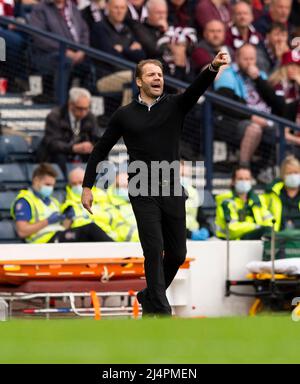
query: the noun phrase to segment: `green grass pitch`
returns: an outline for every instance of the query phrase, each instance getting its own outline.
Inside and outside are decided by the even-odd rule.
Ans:
[[[0,323],[0,363],[300,363],[299,347],[300,343],[300,323],[293,322],[290,316],[280,316],[259,316],[255,318],[243,317],[211,319],[149,319],[143,320],[121,319],[105,319],[98,321],[89,319],[49,320],[16,320]]]

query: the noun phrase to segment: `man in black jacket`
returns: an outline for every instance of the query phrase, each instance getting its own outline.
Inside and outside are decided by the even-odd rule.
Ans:
[[[92,151],[95,143],[100,136],[95,116],[90,112],[91,96],[89,92],[82,88],[71,88],[69,95],[69,101],[67,106],[61,107],[55,107],[46,118],[45,135],[38,151],[38,156],[40,161],[48,161],[56,163],[60,166],[66,176],[66,163],[75,159],[83,161],[87,161],[89,155]]]
[[[138,64],[136,70],[136,83],[140,91],[139,97],[128,105],[117,110],[111,118],[108,128],[101,139],[95,147],[89,159],[83,184],[82,202],[84,207],[91,212],[93,197],[91,190],[95,180],[98,163],[104,160],[115,143],[122,137],[128,150],[130,162],[129,167],[129,196],[137,222],[140,239],[145,259],[145,272],[147,284],[147,289],[139,292],[137,297],[143,308],[143,314],[156,314],[171,315],[171,308],[166,296],[166,290],[174,278],[180,266],[184,262],[186,255],[186,239],[185,198],[184,189],[180,185],[180,195],[175,192],[178,186],[180,161],[179,152],[179,143],[185,117],[208,87],[214,80],[220,66],[228,63],[227,54],[219,53],[210,64],[182,94],[176,95],[163,95],[164,80],[161,61],[153,60],[145,60]],[[164,174],[165,169],[173,167],[174,163],[178,165],[171,177],[152,176],[160,168]],[[138,175],[142,177],[140,188],[141,193],[137,192],[135,184]],[[134,166],[138,164],[144,170],[137,175]]]

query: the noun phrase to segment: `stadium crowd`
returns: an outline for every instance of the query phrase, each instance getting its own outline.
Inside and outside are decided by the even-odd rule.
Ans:
[[[178,79],[189,82],[205,67],[220,50],[227,52],[232,63],[219,73],[213,87],[215,92],[259,111],[276,114],[300,124],[300,0],[294,0],[107,0],[76,1],[68,0],[1,0],[0,5],[0,16],[15,18],[33,27],[55,34],[72,41],[136,63],[145,58],[154,58],[162,61],[166,73]],[[55,107],[46,118],[44,137],[37,152],[37,159],[41,164],[33,173],[32,186],[26,190],[21,190],[12,205],[12,212],[18,235],[27,242],[108,241],[138,241],[137,228],[128,198],[127,184],[122,173],[106,192],[95,187],[95,213],[92,217],[81,206],[80,198],[83,169],[76,167],[70,172],[65,165],[73,161],[86,161],[101,133],[97,118],[91,111],[91,95],[106,92],[119,92],[123,94],[122,105],[132,99],[132,71],[122,70],[113,64],[105,64],[89,57],[82,51],[67,49],[64,65],[64,79],[66,88],[70,90],[67,105]],[[231,190],[216,197],[216,223],[207,220],[201,208],[189,203],[199,195],[189,179],[181,179],[190,196],[187,202],[187,235],[192,240],[205,240],[216,234],[217,238],[243,239],[257,239],[269,231],[275,216],[277,232],[288,228],[300,228],[299,212],[300,208],[300,135],[287,127],[284,133],[289,154],[282,164],[280,177],[267,186],[265,193],[259,195],[254,191],[251,162],[261,144],[275,149],[277,127],[271,120],[219,106],[214,111],[215,139],[223,141],[239,151],[238,166],[233,172]],[[1,77],[8,79],[8,91],[12,92],[26,86],[28,68],[22,64],[29,61],[30,70],[41,75],[44,83],[51,84],[46,91],[56,102],[61,80],[58,73],[60,52],[58,43],[35,34],[30,42],[27,36],[13,25],[0,26],[0,36],[6,40],[8,66],[1,66]],[[57,163],[68,181],[65,200],[62,204],[52,197],[57,175],[54,169],[46,162]]]

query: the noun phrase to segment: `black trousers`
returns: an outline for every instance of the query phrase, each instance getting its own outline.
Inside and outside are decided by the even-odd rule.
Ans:
[[[61,243],[84,242],[106,242],[113,241],[103,230],[94,223],[90,223],[81,227],[76,228],[58,232],[50,239],[49,243],[54,243],[56,242]]]
[[[173,280],[181,264],[185,261],[186,253],[186,227],[185,204],[186,196],[174,197],[165,197],[161,196],[157,197],[135,197],[129,196],[136,219],[142,248],[145,259],[144,263],[147,289],[143,291],[143,295],[147,302],[147,306],[151,308],[151,313],[166,314],[171,314],[171,308],[166,296],[166,290]]]

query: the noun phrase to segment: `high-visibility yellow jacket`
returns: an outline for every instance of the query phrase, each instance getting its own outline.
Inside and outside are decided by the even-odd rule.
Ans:
[[[275,221],[276,219],[275,226],[275,231],[279,231],[281,230],[282,222],[283,204],[280,195],[284,187],[284,183],[283,181],[279,181],[277,180],[267,188],[265,194],[263,195],[267,209],[271,212],[274,217]],[[300,213],[300,203],[299,205],[299,215]]]
[[[20,199],[25,199],[30,206],[31,210],[31,220],[28,222],[31,224],[47,219],[52,213],[60,211],[60,204],[54,197],[49,197],[51,202],[49,206],[45,204],[43,200],[34,194],[34,192],[30,189],[26,190],[21,190],[17,196],[11,207],[11,215],[15,220],[15,212],[14,210],[16,202]],[[26,237],[26,242],[31,243],[46,243],[59,231],[63,231],[66,229],[58,223],[54,224],[51,224],[30,236]]]
[[[114,239],[114,235],[111,227],[112,221],[112,215],[105,210],[108,208],[107,199],[106,193],[102,190],[98,188],[94,187],[92,190],[94,199],[93,204],[92,210],[94,211],[92,216],[83,206],[81,202],[81,196],[73,192],[71,187],[67,185],[66,190],[66,199],[61,208],[62,212],[65,212],[69,207],[73,208],[75,214],[72,220],[71,228],[77,228],[94,222],[105,232],[112,238]]]
[[[272,214],[267,210],[263,196],[258,195],[252,191],[249,192],[247,202],[241,199],[234,191],[230,191],[230,192],[216,196],[216,202],[217,206],[216,211],[216,231],[217,237],[226,239],[226,227],[228,222],[229,236],[230,240],[236,240],[240,239],[247,234],[262,226],[272,226]]]
[[[115,215],[115,219],[113,223],[112,228],[116,235],[117,241],[125,241],[138,242],[139,238],[137,226],[136,221],[132,207],[129,201],[124,198],[120,196],[116,193],[116,187],[112,184],[107,191],[108,200],[113,210],[113,214]]]

